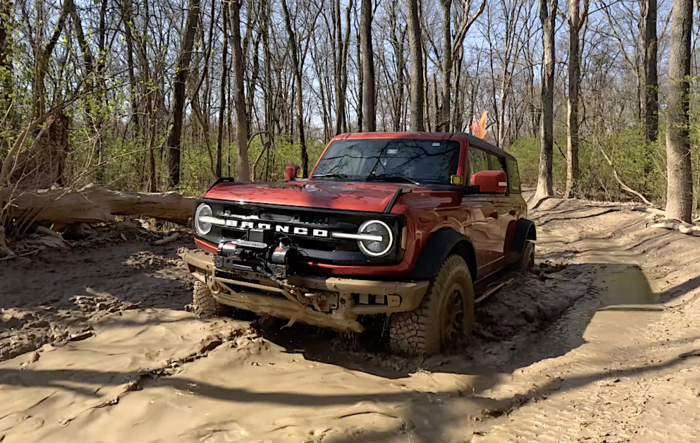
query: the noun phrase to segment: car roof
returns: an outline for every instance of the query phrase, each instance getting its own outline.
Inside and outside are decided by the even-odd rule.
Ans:
[[[466,140],[470,146],[474,146],[497,155],[508,159],[515,160],[513,156],[507,152],[482,139],[467,133],[449,133],[427,132],[374,132],[370,133],[356,133],[344,134],[337,136],[332,140],[365,139],[412,139],[435,140]]]

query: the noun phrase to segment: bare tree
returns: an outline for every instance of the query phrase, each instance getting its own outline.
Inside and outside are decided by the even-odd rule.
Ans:
[[[555,33],[557,0],[539,0],[539,15],[543,30],[543,56],[544,66],[542,78],[542,107],[541,130],[541,149],[537,191],[535,195],[536,200],[554,195],[552,171],[553,165],[553,106],[555,63]]]
[[[693,14],[693,3],[689,0],[673,0],[671,38],[671,50],[669,62],[668,117],[666,142],[668,183],[666,217],[688,222],[692,222],[692,192],[692,172],[689,130],[689,101],[688,97],[690,78],[691,37]]]
[[[569,54],[568,75],[569,79],[567,103],[568,107],[567,146],[567,175],[565,197],[570,198],[577,196],[578,192],[579,166],[579,110],[580,68],[580,31],[587,18],[589,2],[584,0],[584,9],[580,12],[580,0],[569,0]]]
[[[461,17],[457,31],[454,37],[454,43],[451,29],[452,19],[452,0],[440,0],[443,16],[443,33],[442,37],[443,41],[441,92],[442,99],[439,111],[436,116],[436,131],[449,132],[452,128],[452,124],[451,103],[453,98],[452,91],[453,86],[452,81],[452,75],[456,59],[460,61],[459,56],[468,31],[477,19],[484,11],[486,4],[486,0],[482,0],[481,4],[475,13],[470,18],[471,6],[471,0],[463,0],[461,5],[462,9]]]
[[[225,116],[226,106],[226,89],[228,72],[229,68],[227,59],[228,55],[228,9],[222,0],[222,12],[223,34],[221,70],[221,76],[219,100],[219,110],[217,136],[216,167],[216,176],[221,178],[222,174],[223,140],[224,129],[226,122]]]
[[[174,82],[173,95],[173,121],[168,139],[169,157],[169,185],[172,187],[180,184],[181,137],[182,135],[183,117],[186,97],[185,97],[187,81],[195,36],[199,19],[200,7],[200,0],[189,0],[187,21],[183,35],[177,71]]]
[[[420,132],[425,130],[424,115],[424,92],[425,84],[423,74],[423,57],[421,31],[418,4],[418,0],[406,0],[407,4],[407,26],[409,37],[409,52],[411,60],[410,99],[410,127],[412,131]]]
[[[372,0],[361,0],[360,37],[362,49],[362,63],[363,85],[362,91],[363,99],[363,113],[362,130],[365,132],[376,132],[376,110],[375,106],[376,102],[375,83],[374,58],[372,39]]]
[[[303,109],[304,105],[303,101],[301,61],[299,51],[297,37],[292,25],[289,9],[286,0],[282,0],[282,5],[284,14],[285,24],[289,38],[295,82],[296,90],[297,118],[297,124],[302,163],[303,175],[307,177],[308,171],[308,157],[304,127],[304,116]]]
[[[658,46],[657,35],[657,0],[646,0],[645,32],[644,41],[645,56],[644,60],[645,68],[645,135],[647,143],[652,143],[657,141],[658,135],[658,90],[657,57]]]
[[[233,80],[233,100],[235,105],[236,123],[236,141],[239,157],[239,177],[241,181],[247,182],[251,179],[248,155],[248,144],[249,130],[248,117],[246,111],[245,80],[244,64],[245,64],[241,42],[241,23],[240,18],[241,0],[231,0],[230,5],[231,28],[230,43],[232,50]]]
[[[333,0],[334,42],[335,68],[335,76],[336,122],[335,133],[339,134],[347,130],[346,107],[347,75],[347,65],[348,51],[350,40],[350,15],[353,5],[353,0],[348,1],[345,11],[345,19],[346,27],[343,35],[340,0]]]

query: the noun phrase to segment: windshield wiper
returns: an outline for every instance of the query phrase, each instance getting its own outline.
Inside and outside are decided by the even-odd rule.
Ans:
[[[344,174],[334,173],[330,173],[328,174],[315,174],[310,178],[312,179],[327,178],[335,179],[344,180],[348,178],[348,175]]]
[[[392,176],[388,175],[382,175],[378,176],[370,176],[365,178],[366,181],[377,181],[394,182],[409,183],[419,185],[420,183],[410,178],[405,176],[395,175]]]

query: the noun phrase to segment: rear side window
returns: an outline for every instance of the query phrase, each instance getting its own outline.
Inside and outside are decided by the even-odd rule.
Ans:
[[[489,154],[490,160],[490,170],[499,171],[504,171],[506,170],[505,165],[505,159],[492,154]]]
[[[489,170],[489,166],[488,157],[487,153],[481,150],[474,147],[470,146],[468,151],[470,170],[470,185],[471,183],[471,176],[480,171]]]
[[[519,172],[517,162],[514,160],[509,159],[507,162],[507,170],[508,180],[511,192],[521,192],[521,185],[519,176]]]

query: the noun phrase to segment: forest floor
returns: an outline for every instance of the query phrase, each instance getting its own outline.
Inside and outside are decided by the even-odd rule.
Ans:
[[[652,215],[634,211],[631,205],[548,199],[530,214],[538,225],[538,265],[534,274],[503,276],[514,281],[477,307],[478,329],[460,352],[419,360],[390,356],[380,332],[350,336],[303,325],[280,329],[278,322],[251,318],[197,320],[186,309],[193,283],[178,256],[178,248],[191,247],[192,239],[186,235],[166,246],[155,246],[153,235],[133,226],[105,227],[88,240],[70,243],[70,247],[0,262],[0,442],[128,442],[155,441],[200,442],[427,442],[575,441],[598,442],[649,441],[700,442],[700,238],[648,227]]]

